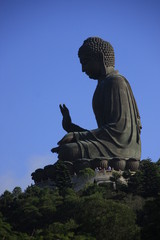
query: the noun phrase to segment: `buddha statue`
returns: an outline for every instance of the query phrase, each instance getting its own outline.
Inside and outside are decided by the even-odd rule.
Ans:
[[[115,59],[114,50],[111,44],[98,37],[90,37],[84,41],[83,45],[79,48],[78,55],[82,68],[82,72],[84,72],[88,75],[90,79],[97,80],[97,86],[94,93],[92,103],[93,109],[97,123],[97,128],[90,130],[84,129],[72,122],[69,111],[65,104],[59,106],[63,117],[62,126],[67,133],[58,143],[58,147],[52,148],[52,152],[58,153],[59,160],[70,162],[76,167],[82,166],[95,168],[105,161],[105,167],[107,161],[110,166],[116,170],[122,170],[129,169],[135,172],[138,168],[141,155],[141,145],[140,134],[142,126],[141,127],[140,117],[136,102],[129,83],[124,76],[120,75],[118,71],[114,69],[115,65]]]

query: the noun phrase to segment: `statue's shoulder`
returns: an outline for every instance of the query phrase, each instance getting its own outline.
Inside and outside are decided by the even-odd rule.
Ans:
[[[126,86],[126,81],[127,81],[124,76],[123,76],[118,73],[114,73],[110,75],[106,78],[106,81],[107,79],[106,84],[108,84],[112,86],[122,86],[122,85]]]

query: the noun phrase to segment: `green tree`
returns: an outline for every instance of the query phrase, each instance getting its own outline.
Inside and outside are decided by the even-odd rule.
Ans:
[[[54,222],[54,223],[49,225],[47,229],[37,231],[35,237],[42,237],[42,239],[47,240],[58,240],[56,239],[65,240],[95,240],[95,238],[91,237],[90,234],[85,234],[87,235],[75,233],[77,232],[77,228],[79,227],[77,223],[72,219],[70,219],[64,223],[58,222]]]
[[[56,219],[61,222],[67,221],[72,218],[75,219],[75,217],[77,213],[79,210],[80,199],[79,195],[75,193],[73,189],[69,188],[65,190],[65,194],[63,198],[63,204],[58,208],[57,209],[56,215]]]
[[[160,166],[160,158],[159,158],[156,163],[156,165]]]
[[[14,240],[14,239],[16,240],[15,235],[12,231],[10,224],[6,223],[3,219],[1,212],[0,215],[0,239],[4,240],[2,239]]]
[[[12,194],[13,198],[17,198],[21,196],[22,192],[22,189],[19,187],[15,187],[12,192]]]
[[[59,207],[62,203],[62,198],[59,194],[57,190],[52,190],[48,188],[41,189],[41,188],[34,186],[27,188],[25,192],[20,195],[20,197],[15,197],[14,193],[10,193],[6,192],[1,196],[0,203],[0,207],[1,205],[0,211],[3,210],[3,214],[5,217],[8,223],[10,223],[14,230],[21,232],[25,232],[31,235],[36,229],[43,228],[49,224],[53,222],[54,218],[56,218],[56,212]],[[2,208],[5,207],[5,211],[4,208]]]
[[[159,240],[160,238],[160,228],[159,224],[160,220],[160,197],[157,198],[151,201],[147,201],[142,212],[142,216],[139,220],[142,228],[141,233],[141,239],[144,240],[151,240],[149,239],[155,240]]]
[[[88,179],[95,176],[95,173],[93,169],[89,168],[85,168],[85,169],[79,171],[79,175],[84,178]]]
[[[8,223],[3,220],[3,217],[1,213],[0,214],[0,239],[3,240],[29,240],[31,239],[29,235],[28,237],[28,235],[24,233],[20,233],[19,231],[19,233],[12,230],[12,226]],[[34,240],[33,238],[32,240]]]
[[[137,195],[140,195],[144,197],[156,197],[160,191],[160,176],[158,166],[149,159],[147,159],[142,161],[141,160],[139,172],[138,170],[135,174],[136,175],[131,176],[128,182],[128,186],[129,192],[131,192]]]
[[[131,178],[128,179],[128,191],[129,193],[133,193],[134,195],[138,195],[143,196],[144,192],[144,185],[143,180],[144,180],[143,176],[143,172],[139,170],[133,175],[129,177]]]
[[[10,213],[11,209],[12,211],[13,201],[13,197],[12,193],[6,190],[0,197],[0,211],[1,211],[3,215],[7,217]]]
[[[64,192],[66,188],[68,188],[72,187],[71,177],[69,171],[67,167],[63,161],[58,161],[55,165],[55,183],[61,194],[63,194],[63,192]]]
[[[101,196],[95,194],[85,198],[81,203],[81,206],[79,212],[79,223],[81,226],[81,232],[92,233],[92,236],[97,239],[112,240],[110,239],[119,240],[124,240],[122,239],[133,240],[140,239],[139,234],[139,229],[135,222],[136,222],[136,217],[133,211],[128,207],[123,204],[115,202],[111,200],[106,200]]]

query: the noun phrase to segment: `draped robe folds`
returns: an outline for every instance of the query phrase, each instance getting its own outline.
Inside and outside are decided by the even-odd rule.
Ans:
[[[85,158],[92,159],[102,157],[109,159],[115,158],[128,159],[133,158],[140,161],[141,153],[141,144],[140,135],[141,125],[140,118],[136,102],[130,86],[127,80],[116,71],[115,70],[106,76],[105,79],[99,81],[94,94],[92,104],[98,127],[97,129],[89,131],[87,130],[78,132],[74,132],[75,138],[81,153],[81,158]]]

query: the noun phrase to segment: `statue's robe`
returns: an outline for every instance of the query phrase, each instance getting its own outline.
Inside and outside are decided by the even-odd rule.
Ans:
[[[81,153],[81,158],[85,158],[92,159],[99,157],[104,157],[107,159],[117,158],[124,159],[128,159],[132,158],[140,161],[141,153],[141,146],[140,135],[141,125],[139,113],[135,99],[133,93],[129,84],[127,80],[116,71],[114,70],[105,77],[105,79],[99,81],[94,94],[92,104],[98,127],[97,129],[89,131],[88,130],[77,132],[75,132],[75,137]]]

